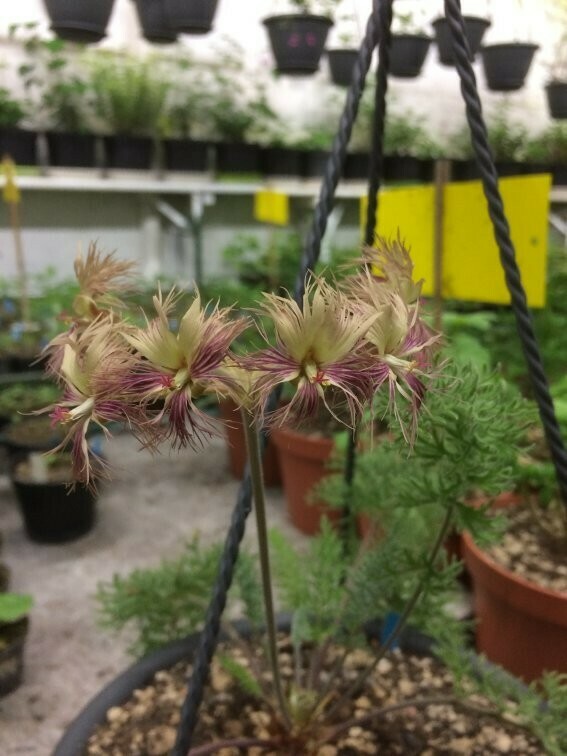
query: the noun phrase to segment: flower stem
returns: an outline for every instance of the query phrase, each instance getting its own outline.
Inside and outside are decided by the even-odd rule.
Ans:
[[[268,644],[268,653],[273,679],[275,693],[283,720],[286,726],[290,727],[291,723],[283,689],[278,663],[276,628],[273,597],[271,583],[271,575],[266,514],[265,495],[262,466],[261,451],[258,435],[253,425],[253,419],[249,412],[243,408],[241,412],[245,435],[249,466],[253,492],[256,522],[263,596],[266,619],[266,629]]]

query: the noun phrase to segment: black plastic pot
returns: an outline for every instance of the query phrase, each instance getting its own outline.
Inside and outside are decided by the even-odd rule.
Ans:
[[[92,134],[87,134],[64,132],[48,132],[46,136],[49,154],[49,164],[54,167],[80,167],[91,168],[96,166],[96,137]]]
[[[329,30],[333,24],[332,20],[327,17],[308,14],[290,14],[267,17],[263,22],[267,29],[272,49],[276,62],[276,71],[281,74],[296,75],[312,74],[318,70]]]
[[[7,644],[0,652],[0,698],[11,693],[19,687],[23,678],[24,648],[29,625],[29,620],[25,618],[8,625],[2,625],[0,628],[0,634],[3,640],[7,640]]]
[[[221,173],[252,174],[259,174],[261,169],[260,153],[260,149],[258,145],[243,143],[218,143],[216,146],[216,172]]]
[[[301,175],[302,169],[302,151],[295,149],[290,149],[282,147],[268,147],[262,149],[260,157],[261,167],[262,174],[268,176],[282,176],[297,177]]]
[[[328,58],[332,82],[337,85],[347,87],[351,84],[353,70],[358,57],[358,49],[328,49],[326,52]]]
[[[209,159],[210,146],[208,142],[186,139],[167,139],[162,142],[165,168],[170,171],[204,172],[208,171],[210,166]]]
[[[37,134],[36,132],[15,128],[0,128],[0,156],[8,155],[18,165],[37,165]]]
[[[552,118],[557,119],[567,119],[567,81],[552,81],[547,84],[545,88],[549,111]]]
[[[63,483],[36,483],[13,477],[12,484],[19,504],[27,534],[31,540],[41,543],[62,543],[77,539],[90,531],[95,523],[96,494],[78,483],[73,490]]]
[[[165,5],[165,0],[135,0],[136,9],[139,21],[142,28],[143,35],[145,39],[155,44],[169,44],[174,43],[177,39],[177,32],[172,27],[166,12]]]
[[[353,152],[347,154],[343,175],[344,179],[361,180],[367,180],[369,175],[370,165],[370,154],[367,152]]]
[[[552,174],[552,182],[554,186],[567,186],[567,163],[560,164],[558,163],[553,165],[549,166],[549,168]]]
[[[323,176],[330,153],[329,151],[321,149],[314,150],[307,150],[302,152],[302,176],[305,178],[319,178]]]
[[[437,18],[432,24],[435,30],[435,39],[438,49],[439,63],[451,66],[455,64],[452,35],[446,18]],[[471,62],[475,58],[480,49],[483,36],[490,24],[488,20],[479,17],[469,16],[464,16],[465,31],[468,42],[471,55]]]
[[[502,43],[482,47],[482,61],[487,87],[493,91],[516,91],[523,87],[534,56],[539,46],[531,43]]]
[[[432,40],[430,37],[422,34],[392,34],[390,54],[390,72],[392,76],[402,78],[415,78],[420,74]]]
[[[154,149],[154,142],[151,138],[147,137],[120,135],[112,135],[104,138],[105,151],[106,157],[106,164],[109,168],[149,170],[152,166]]]
[[[408,155],[387,155],[384,159],[384,176],[386,180],[394,182],[417,181],[431,181],[433,174],[433,160],[424,160]]]
[[[478,180],[480,177],[480,171],[475,160],[474,159],[464,160],[451,160],[451,180],[457,181],[474,180]]]
[[[73,42],[86,43],[95,43],[104,38],[115,0],[43,0],[51,22],[51,29],[59,38]]]
[[[165,8],[168,19],[171,26],[176,32],[190,34],[204,34],[211,31],[214,18],[219,0],[164,0]]]
[[[171,643],[132,665],[107,685],[90,701],[69,726],[56,746],[52,756],[78,756],[83,753],[88,740],[97,726],[106,722],[107,711],[112,707],[120,706],[130,699],[134,691],[149,685],[157,672],[168,669],[180,662],[191,662],[199,646],[200,635],[196,634],[183,640]],[[399,646],[403,652],[419,656],[432,655],[432,641],[423,634],[408,628],[401,634]],[[381,637],[382,623],[378,621],[368,625],[365,629],[369,640]],[[246,637],[250,632],[248,623],[240,621],[233,624],[237,632]],[[289,632],[290,622],[288,618],[282,618],[278,623],[278,631]]]

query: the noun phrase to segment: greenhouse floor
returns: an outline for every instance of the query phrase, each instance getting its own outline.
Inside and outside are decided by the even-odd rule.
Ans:
[[[12,571],[11,590],[31,593],[35,600],[26,650],[24,683],[21,688],[0,701],[0,753],[4,756],[49,756],[65,727],[92,696],[131,661],[126,652],[127,638],[112,636],[97,627],[94,594],[99,581],[108,581],[115,573],[126,574],[136,567],[156,565],[162,558],[177,556],[195,533],[201,533],[203,542],[222,539],[228,523],[238,484],[228,472],[225,443],[216,439],[206,451],[198,454],[188,451],[177,454],[154,457],[139,451],[136,441],[127,434],[122,434],[107,443],[106,454],[116,467],[112,482],[105,485],[99,501],[97,526],[88,536],[67,545],[38,545],[26,537],[8,478],[0,474],[0,528],[4,541],[2,559]],[[295,535],[298,542],[304,538],[287,522],[281,491],[273,488],[268,494],[270,524]],[[250,521],[246,539],[253,535],[254,524]]]

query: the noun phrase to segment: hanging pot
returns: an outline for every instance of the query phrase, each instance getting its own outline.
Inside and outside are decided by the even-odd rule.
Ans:
[[[104,38],[115,0],[44,0],[45,7],[50,18],[52,31],[60,38],[64,40],[81,43],[95,43]]]
[[[193,34],[205,34],[211,31],[214,17],[217,9],[218,0],[164,0],[165,9],[169,23],[174,30],[178,33]]]
[[[286,428],[275,428],[270,436],[277,448],[288,512],[292,524],[307,535],[316,535],[319,531],[321,519],[325,517],[336,524],[340,518],[340,511],[329,507],[321,502],[311,502],[310,497],[311,490],[327,473],[326,464],[332,453],[334,446],[334,439],[300,433]]]
[[[415,78],[420,74],[431,43],[431,38],[423,34],[394,34],[392,37],[390,51],[390,72],[392,76],[402,78]]]
[[[567,81],[552,81],[547,84],[545,88],[550,115],[554,119],[567,119]]]
[[[272,49],[276,62],[276,71],[281,74],[296,75],[312,74],[318,70],[329,30],[333,23],[329,17],[307,14],[274,15],[263,20],[267,29]]]
[[[454,66],[455,62],[453,50],[453,40],[451,31],[448,22],[445,18],[440,18],[435,20],[432,24],[435,30],[435,40],[438,48],[439,62],[444,65]],[[475,59],[476,55],[479,51],[483,36],[490,24],[488,20],[478,17],[468,16],[464,16],[465,33],[468,42],[471,55],[471,61]]]
[[[177,39],[177,33],[173,28],[166,13],[164,0],[135,0],[136,9],[139,21],[142,28],[144,38],[150,42],[157,44],[167,44],[174,43]]]
[[[539,45],[528,43],[502,43],[482,47],[482,59],[487,88],[493,91],[515,91],[523,87],[535,53]]]
[[[358,49],[330,49],[326,51],[329,62],[331,77],[332,82],[337,85],[347,87],[351,84],[354,66],[358,58]]]

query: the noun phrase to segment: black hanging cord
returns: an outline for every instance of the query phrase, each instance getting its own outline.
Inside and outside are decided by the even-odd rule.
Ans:
[[[521,278],[498,184],[498,176],[489,145],[487,132],[470,57],[459,0],[445,0],[445,12],[452,36],[456,67],[460,78],[461,90],[465,103],[472,144],[480,171],[485,195],[504,272],[519,335],[540,415],[554,465],[563,502],[567,507],[567,454],[562,438],[534,330],[531,316]]]
[[[252,494],[250,476],[247,468],[239,490],[222,554],[220,566],[195,659],[186,697],[182,706],[176,741],[170,756],[188,756],[209,672],[210,665],[219,637],[221,621],[232,580],[247,519],[252,507]],[[372,13],[369,19],[361,46],[336,137],[325,170],[322,184],[311,227],[303,253],[294,291],[296,301],[300,304],[304,291],[306,274],[314,268],[319,256],[321,243],[334,201],[334,195],[343,167],[347,149],[373,52],[378,42],[378,26]],[[273,409],[277,406],[278,395],[274,394],[270,399],[268,410]]]

